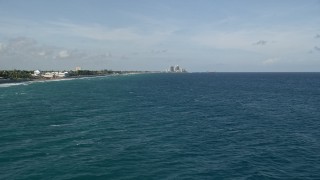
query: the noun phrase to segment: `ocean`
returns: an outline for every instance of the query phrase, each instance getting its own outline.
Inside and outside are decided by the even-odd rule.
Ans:
[[[320,73],[195,73],[167,74],[142,74],[122,76],[111,76],[58,81],[30,82],[15,84],[0,84],[0,179],[320,179]]]

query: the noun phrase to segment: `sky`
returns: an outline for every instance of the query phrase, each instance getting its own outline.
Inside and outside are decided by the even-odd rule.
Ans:
[[[170,65],[179,65],[191,72],[320,72],[320,0],[174,0],[27,0],[0,0],[0,69],[53,70],[71,70],[78,66],[83,69],[98,70],[102,69],[123,70],[154,70],[159,71],[167,69]]]

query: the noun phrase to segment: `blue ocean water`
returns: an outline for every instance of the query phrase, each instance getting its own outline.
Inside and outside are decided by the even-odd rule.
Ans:
[[[320,73],[189,73],[187,74],[143,74],[137,75],[100,77],[51,82],[38,82],[12,86],[0,84],[0,179],[320,179]]]

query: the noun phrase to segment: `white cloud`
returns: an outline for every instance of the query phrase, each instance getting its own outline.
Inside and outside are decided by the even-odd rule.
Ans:
[[[173,27],[172,25],[160,22],[155,25],[145,24],[141,26],[134,25],[122,27],[115,27],[94,23],[79,24],[71,22],[67,20],[57,21],[36,22],[25,19],[19,19],[3,17],[0,17],[0,33],[4,35],[8,38],[12,37],[23,36],[31,37],[42,41],[52,45],[59,46],[62,44],[71,48],[78,47],[90,49],[95,49],[103,44],[113,45],[113,47],[119,47],[123,49],[128,48],[137,48],[138,46],[142,48],[147,48],[154,45],[157,45],[167,40],[170,40],[174,34],[178,29],[175,25]],[[84,41],[87,43],[78,43]]]
[[[81,25],[69,23],[55,22],[50,24],[54,25],[57,31],[55,32],[59,33],[82,37],[84,38],[88,38],[96,40],[131,40],[138,39],[139,35],[135,33],[133,29],[129,28],[113,28],[113,29],[102,26],[97,24],[89,25]]]
[[[135,43],[141,45],[139,46],[145,45],[150,46],[148,45],[157,44],[163,41],[168,39],[176,30],[175,28],[166,28],[168,29],[163,28],[159,30],[158,29],[154,29],[151,31],[146,32],[146,30],[133,27],[112,28],[98,24],[89,24],[85,25],[61,22],[52,22],[49,24],[53,26],[50,31],[50,33],[58,35],[66,35],[70,37],[85,38],[98,41],[112,41],[117,43],[122,42],[128,43],[129,42]]]
[[[267,41],[263,40],[260,40],[256,42],[252,45],[259,45],[263,46],[267,44]]]
[[[213,31],[211,32],[203,32],[199,33],[192,37],[191,36],[191,40],[198,44],[207,46],[215,48],[222,48],[220,49],[229,48],[240,48],[247,47],[249,42],[252,42],[248,36],[243,32],[225,32]]]
[[[5,69],[42,69],[46,70],[59,69],[63,70],[72,69],[77,66],[84,66],[94,68],[94,69],[107,68],[106,65],[111,55],[105,53],[102,55],[98,52],[90,52],[83,50],[67,49],[69,48],[61,47],[47,46],[43,44],[38,43],[34,40],[30,38],[21,37],[17,38],[10,39],[1,43],[1,49],[0,53],[1,55],[0,64],[1,64],[0,68]],[[60,59],[66,59],[67,57],[68,61],[57,61]],[[98,63],[91,63],[94,61],[99,61]]]
[[[58,55],[59,58],[66,58],[70,56],[69,52],[67,50],[63,50],[59,52]]]
[[[274,28],[274,29],[263,30],[259,29],[244,30],[223,32],[224,31],[217,31],[197,32],[194,36],[190,37],[190,41],[198,45],[203,46],[210,48],[221,49],[235,49],[254,52],[261,53],[265,54],[269,56],[273,55],[277,56],[281,56],[294,53],[304,53],[310,49],[310,46],[313,40],[310,38],[310,34],[316,31],[313,29],[278,29]],[[251,42],[257,42],[253,44],[261,45],[259,46],[253,46]],[[264,39],[258,42],[257,39]],[[268,44],[268,46],[263,46],[263,49],[261,46]]]
[[[279,58],[275,57],[274,58],[270,58],[262,62],[263,65],[271,65],[277,63],[279,60]]]
[[[37,53],[39,54],[37,55],[42,56],[46,56],[46,52],[45,51],[41,51]]]
[[[112,57],[114,56],[109,52],[108,51],[105,55],[105,57],[113,58]]]
[[[158,50],[152,50],[151,53],[154,54],[161,54],[166,53],[169,51],[166,49],[162,49]]]
[[[0,45],[0,51],[3,51],[1,50],[5,48],[5,47],[1,42]]]

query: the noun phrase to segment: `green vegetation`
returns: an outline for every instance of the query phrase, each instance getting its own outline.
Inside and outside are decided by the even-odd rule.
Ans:
[[[71,71],[67,72],[69,73],[69,76],[94,76],[105,75],[112,74],[115,72],[111,70],[91,71],[93,70],[79,70],[77,71]]]
[[[32,77],[32,75],[30,75],[34,72],[33,71],[19,70],[12,70],[8,71],[6,70],[2,70],[4,71],[0,71],[0,77],[4,79],[10,79],[14,80],[23,79],[31,79]]]
[[[121,71],[105,70],[94,71],[90,70],[79,70],[77,71],[70,71],[68,72],[70,77],[77,76],[99,76],[103,75],[118,74],[135,73],[146,73],[150,71]]]
[[[38,76],[33,76],[34,71],[20,70],[0,70],[0,79],[20,80],[26,80],[41,79],[45,77],[42,77],[42,75],[47,72],[55,72],[53,71],[42,71],[40,75]],[[68,77],[73,77],[92,76],[99,76],[115,74],[137,73],[146,73],[149,71],[123,71],[103,70],[95,71],[89,70],[80,70],[76,71],[68,71]]]

